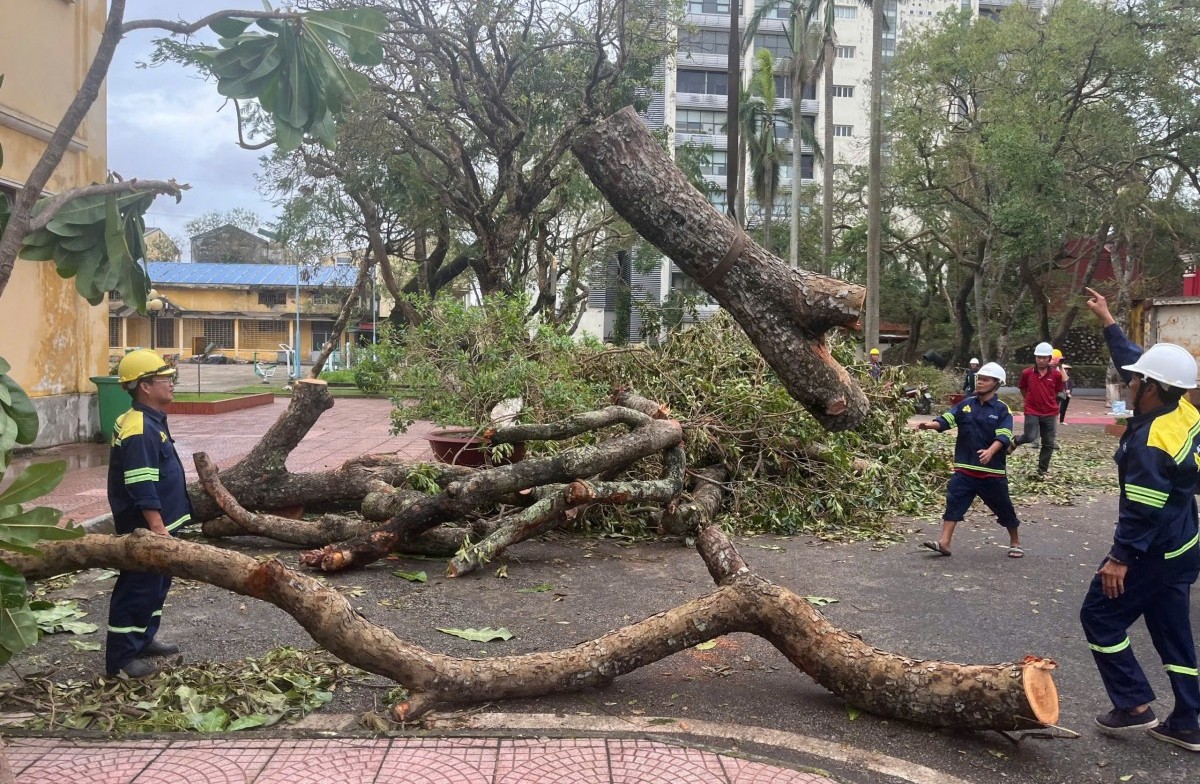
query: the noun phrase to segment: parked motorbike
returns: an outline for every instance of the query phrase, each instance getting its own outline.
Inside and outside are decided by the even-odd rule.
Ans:
[[[904,388],[904,394],[905,398],[911,401],[914,407],[915,412],[919,414],[931,414],[933,403],[933,397],[928,385],[918,385],[916,386],[909,386]]]

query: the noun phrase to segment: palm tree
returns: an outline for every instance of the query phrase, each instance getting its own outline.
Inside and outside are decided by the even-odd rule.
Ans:
[[[820,10],[822,0],[767,0],[755,12],[747,23],[742,42],[743,48],[749,49],[763,20],[781,8],[790,10],[785,28],[791,54],[788,66],[788,74],[791,85],[793,141],[792,148],[792,197],[790,221],[790,263],[796,267],[799,257],[800,213],[799,184],[802,160],[800,141],[805,127],[801,114],[801,103],[805,85],[812,81],[824,59],[823,31],[814,23]],[[827,15],[832,22],[832,8]],[[814,148],[818,147],[812,138]]]
[[[764,244],[769,250],[772,246],[771,241],[773,213],[778,195],[779,173],[783,159],[783,149],[777,144],[776,129],[778,121],[788,123],[788,119],[775,108],[776,96],[774,77],[774,59],[769,49],[756,51],[750,88],[742,97],[739,120],[750,156],[750,172],[755,199],[764,210]]]
[[[828,274],[832,268],[833,230],[834,146],[833,111],[834,61],[836,57],[836,41],[834,0],[825,0],[824,6],[822,59],[823,71],[821,105],[823,116],[823,145],[826,155],[822,165],[822,272]]]
[[[870,101],[870,124],[868,174],[868,213],[866,301],[863,322],[865,346],[878,346],[879,334],[879,301],[881,293],[881,238],[882,226],[881,203],[882,179],[882,116],[883,32],[886,24],[884,12],[884,0],[863,0],[872,10],[872,47]]]

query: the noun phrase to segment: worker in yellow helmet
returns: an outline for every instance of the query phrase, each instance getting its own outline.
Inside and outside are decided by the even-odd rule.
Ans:
[[[176,370],[154,351],[142,349],[128,353],[118,365],[118,380],[133,398],[132,408],[117,419],[110,456],[108,479],[108,497],[117,534],[129,534],[138,529],[146,529],[158,535],[172,535],[191,519],[192,510],[187,491],[183,465],[177,453],[167,425],[166,406],[172,401]],[[170,575],[121,570],[110,600],[106,648],[106,673],[113,677],[122,672],[136,678],[152,674],[157,667],[145,661],[145,657],[174,655],[179,646],[156,639],[164,602],[171,583]]]
[[[869,366],[868,371],[872,379],[877,381],[881,378],[883,370],[881,354],[879,348],[872,348],[869,352]]]

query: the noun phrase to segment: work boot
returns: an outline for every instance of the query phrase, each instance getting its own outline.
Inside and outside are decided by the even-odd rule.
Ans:
[[[154,664],[138,659],[134,659],[126,665],[121,668],[121,671],[130,678],[135,679],[144,678],[157,672],[157,668]]]
[[[136,655],[140,658],[170,656],[179,653],[180,649],[178,645],[153,639]]]

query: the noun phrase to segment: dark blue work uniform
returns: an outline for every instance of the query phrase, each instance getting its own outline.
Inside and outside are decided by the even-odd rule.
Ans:
[[[993,395],[986,403],[973,395],[961,401],[949,411],[934,420],[939,426],[939,432],[955,427],[959,430],[956,440],[954,455],[954,472],[947,490],[946,509],[942,520],[961,522],[974,499],[978,497],[996,514],[999,524],[1007,528],[1017,528],[1020,523],[1010,497],[1006,469],[1007,448],[1012,439],[1013,418],[1008,406]],[[990,460],[986,466],[980,463],[978,452],[990,447],[997,440],[1004,445]]]
[[[191,519],[192,508],[187,493],[184,469],[169,432],[165,414],[136,402],[133,408],[117,419],[111,448],[107,492],[117,534],[128,534],[136,529],[149,527],[142,513],[142,509],[159,510],[165,526],[173,535]],[[153,638],[159,627],[163,605],[171,584],[171,576],[144,572],[120,571],[111,596],[106,651],[106,671],[112,676],[134,659]]]
[[[1114,600],[1106,598],[1099,575],[1092,580],[1079,617],[1110,700],[1116,708],[1126,710],[1154,701],[1155,695],[1134,655],[1127,629],[1141,615],[1168,674],[1176,704],[1166,726],[1177,729],[1197,729],[1200,710],[1200,682],[1190,622],[1190,589],[1200,573],[1200,542],[1195,495],[1200,474],[1197,463],[1200,450],[1200,413],[1185,399],[1156,412],[1131,417],[1116,453],[1120,487],[1118,520],[1110,555],[1128,566],[1123,594]],[[1135,363],[1143,350],[1128,340],[1116,324],[1105,328],[1105,337],[1116,368]],[[1121,376],[1128,382],[1131,374],[1121,369]]]

